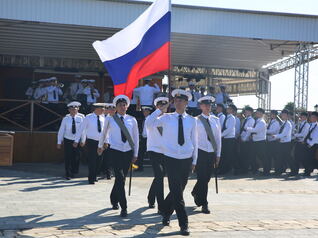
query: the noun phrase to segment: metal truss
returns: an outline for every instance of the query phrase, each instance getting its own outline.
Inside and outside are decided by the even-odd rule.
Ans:
[[[269,79],[269,75],[268,71],[262,71],[264,72],[260,72],[259,77],[257,81],[257,85],[256,96],[258,99],[258,107],[262,108],[266,110],[270,110],[271,106],[271,83]]]
[[[268,73],[272,76],[285,71],[296,67],[297,63],[296,54],[289,57],[271,65],[267,66],[266,69],[270,72]],[[317,46],[315,47],[307,47],[307,49],[309,52],[309,59],[308,57],[309,62],[314,60],[317,59],[318,59],[318,48]]]
[[[310,54],[311,45],[301,44],[300,44],[295,54],[295,71],[294,92],[294,102],[295,112],[299,110],[307,110],[308,104],[308,96],[309,66],[311,52]]]

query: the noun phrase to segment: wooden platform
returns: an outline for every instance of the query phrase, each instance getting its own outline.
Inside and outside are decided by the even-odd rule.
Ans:
[[[21,162],[26,163],[31,162],[29,163],[40,162],[59,162],[63,161],[63,149],[59,151],[56,147],[57,139],[57,132],[32,132],[34,133],[26,132],[15,132],[14,136],[13,157],[13,163],[19,163]]]
[[[13,147],[14,139],[13,135],[2,133],[0,133],[0,166],[11,166],[13,161]]]

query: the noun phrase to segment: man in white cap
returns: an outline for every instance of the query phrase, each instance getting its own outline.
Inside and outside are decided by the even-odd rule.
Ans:
[[[147,133],[145,123],[145,121],[150,114],[153,110],[153,108],[149,106],[142,106],[141,109],[142,109],[143,119],[140,128],[140,139],[139,144],[140,142],[139,149],[139,153],[137,162],[138,168],[136,171],[137,172],[142,172],[144,169],[144,159],[146,155],[147,149]]]
[[[91,184],[98,182],[97,177],[97,173],[99,170],[100,163],[102,159],[101,155],[97,154],[98,143],[102,135],[102,130],[104,126],[105,120],[104,114],[105,103],[95,103],[93,105],[94,111],[90,114],[87,115],[82,124],[79,130],[77,131],[73,145],[76,149],[82,137],[81,144],[82,148],[86,143],[88,152],[88,157],[87,159],[89,172],[88,173],[88,183]]]
[[[215,100],[212,96],[204,96],[198,100],[202,113],[200,116],[196,117],[197,121],[198,145],[198,157],[196,166],[197,180],[195,185],[191,194],[194,198],[194,201],[197,206],[202,206],[202,212],[206,214],[210,213],[208,206],[207,196],[208,194],[208,184],[210,180],[211,176],[213,172],[213,168],[216,169],[218,165],[220,160],[221,150],[221,126],[217,117],[211,114],[212,104]]]
[[[81,82],[81,80],[82,76],[80,74],[76,74],[75,77],[75,81],[70,84],[69,88],[69,92],[71,99],[76,100],[77,98],[77,92],[78,92],[83,90],[83,86]]]
[[[49,85],[50,86],[46,87],[47,99],[47,101],[52,104],[57,104],[59,102],[60,98],[63,94],[63,92],[59,86],[56,77],[52,77],[50,78],[49,79]]]
[[[200,98],[200,93],[196,92],[195,89],[195,83],[191,81],[190,83],[189,81],[189,91],[188,91],[191,95],[191,100],[189,100],[188,105],[187,111],[190,115],[195,116],[197,116],[199,113],[199,111],[197,107],[198,105],[198,98]]]
[[[141,107],[142,106],[151,106],[153,105],[154,95],[159,92],[160,92],[160,89],[158,85],[154,83],[154,87],[150,86],[151,79],[150,77],[146,77],[145,79],[144,77],[145,84],[144,86],[137,88],[136,87],[134,91],[139,98]]]
[[[158,208],[158,213],[163,215],[164,207],[164,182],[163,184],[165,174],[164,157],[162,153],[162,145],[161,147],[162,139],[162,131],[163,133],[162,127],[153,127],[149,126],[146,119],[145,123],[147,135],[147,150],[152,166],[154,174],[154,178],[152,183],[147,197],[148,201],[149,208],[155,208],[155,200],[157,200]],[[154,100],[154,104],[158,110],[158,108],[165,105],[169,105],[169,97],[159,97]]]
[[[185,205],[183,197],[183,192],[187,183],[191,165],[193,170],[197,160],[197,151],[198,145],[197,134],[196,119],[189,115],[185,111],[188,103],[192,98],[191,93],[180,89],[175,89],[172,93],[176,110],[176,112],[162,115],[161,114],[166,112],[168,105],[161,106],[156,111],[151,114],[147,120],[148,127],[163,127],[162,142],[163,153],[165,156],[165,162],[169,185],[170,192],[165,199],[165,208],[163,212],[163,225],[170,225],[170,217],[175,209],[179,221],[180,231],[181,235],[189,235],[188,224],[188,217],[185,209]]]
[[[83,90],[82,93],[86,95],[86,104],[89,106],[97,102],[97,100],[100,96],[99,92],[98,91],[94,86],[95,80],[91,79],[92,80],[87,80],[88,84]]]
[[[34,97],[35,91],[37,87],[37,83],[36,81],[32,81],[31,84],[27,89],[25,93],[25,94],[29,100],[33,100],[35,99]]]
[[[226,105],[228,100],[230,99],[227,93],[226,92],[226,86],[224,85],[220,85],[220,92],[216,94],[216,104],[221,104]]]
[[[62,121],[58,132],[57,139],[57,148],[61,150],[61,144],[64,143],[64,150],[65,172],[65,176],[67,180],[74,177],[74,175],[78,173],[80,157],[79,149],[72,147],[75,139],[76,133],[79,129],[84,119],[83,115],[78,112],[81,105],[79,102],[74,101],[67,105],[69,114],[64,117]]]
[[[128,97],[124,95],[119,95],[114,98],[113,103],[116,107],[117,113],[110,117],[106,117],[106,119],[103,131],[103,136],[100,138],[98,146],[98,154],[102,153],[105,143],[109,144],[109,155],[110,155],[115,176],[115,180],[110,199],[114,210],[119,209],[118,203],[120,204],[121,210],[120,216],[125,217],[128,215],[127,210],[127,202],[125,192],[125,182],[127,174],[131,164],[136,162],[138,154],[139,144],[139,137],[137,120],[133,117],[126,114],[130,101]]]

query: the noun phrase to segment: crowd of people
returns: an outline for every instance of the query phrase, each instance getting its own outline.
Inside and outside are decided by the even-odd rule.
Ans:
[[[289,171],[288,175],[293,176],[298,175],[301,165],[305,168],[304,176],[309,176],[317,166],[316,151],[318,143],[317,112],[308,113],[302,112],[296,124],[291,120],[292,114],[287,110],[282,110],[279,116],[277,111],[272,110],[268,119],[263,108],[255,109],[246,106],[241,114],[237,114],[237,107],[232,104],[223,86],[221,92],[214,95],[212,90],[197,92],[193,83],[189,83],[190,90],[178,89],[173,89],[169,96],[165,88],[161,91],[157,85],[150,86],[148,78],[145,86],[134,89],[132,101],[125,95],[117,95],[111,103],[92,103],[92,113],[85,115],[79,113],[80,102],[75,101],[68,104],[69,114],[64,117],[59,130],[57,148],[64,142],[66,180],[74,177],[78,171],[79,161],[79,147],[86,147],[88,152],[88,184],[96,184],[100,173],[110,180],[113,172],[115,180],[110,197],[110,201],[114,210],[121,208],[120,216],[124,217],[128,216],[125,189],[125,180],[132,163],[139,166],[138,171],[142,171],[145,155],[150,159],[154,174],[154,178],[146,198],[150,208],[154,208],[157,200],[159,214],[163,217],[162,221],[163,225],[169,225],[172,213],[176,211],[182,235],[189,235],[188,220],[183,197],[183,193],[191,171],[197,173],[197,181],[191,193],[195,203],[206,214],[210,213],[208,205],[208,184],[213,173],[224,175],[234,173],[234,175],[261,174],[265,176],[275,175],[280,176]],[[164,198],[164,185],[163,178],[167,175],[170,193]],[[136,100],[140,102],[142,115],[139,123],[135,116],[138,111]]]

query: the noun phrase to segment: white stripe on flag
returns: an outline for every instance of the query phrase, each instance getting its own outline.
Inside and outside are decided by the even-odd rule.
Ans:
[[[115,34],[111,37],[103,41],[94,41],[93,46],[97,52],[102,62],[112,60],[120,57],[128,53],[138,46],[142,39],[144,35],[149,29],[153,25],[160,19],[168,12],[170,11],[170,0],[157,0],[132,23],[125,28]]]

